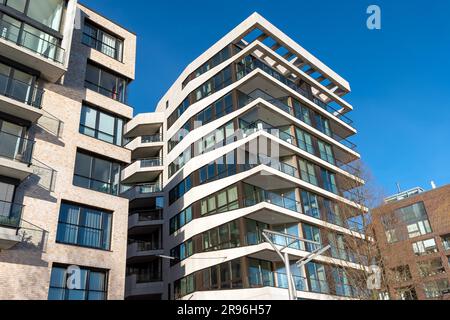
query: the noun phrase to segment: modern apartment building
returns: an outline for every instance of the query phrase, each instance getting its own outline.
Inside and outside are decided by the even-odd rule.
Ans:
[[[136,35],[73,0],[1,0],[0,5],[0,258],[0,299],[124,299],[125,285],[129,200],[121,195],[120,180],[128,177],[126,168],[131,162],[132,151],[124,147],[123,134],[124,126],[133,116],[133,109],[127,105],[127,88],[135,75]],[[70,286],[69,276],[78,275],[76,288]]]
[[[380,254],[384,269],[387,288],[392,299],[414,300],[435,299],[450,299],[450,185],[425,192],[422,188],[416,188],[393,196],[386,199],[386,203],[372,211],[373,222]]]
[[[364,272],[367,262],[345,246],[344,236],[363,242],[366,238],[353,219],[367,210],[351,198],[352,190],[364,184],[351,164],[360,158],[355,146],[347,139],[357,132],[347,115],[353,108],[343,97],[351,91],[349,83],[261,16],[254,13],[189,65],[161,100],[154,113],[139,115],[127,125],[125,134],[135,138],[133,148],[137,162],[130,172],[131,181],[139,183],[146,181],[151,184],[129,190],[135,198],[154,198],[164,196],[163,220],[130,217],[130,243],[143,240],[142,246],[129,247],[129,281],[127,291],[136,291],[128,297],[139,298],[160,294],[163,299],[288,299],[289,270],[295,283],[295,297],[301,299],[357,299],[360,288],[353,287],[347,271]],[[282,261],[278,249],[288,253],[290,269]],[[296,261],[313,259],[299,269]],[[163,277],[152,278],[161,265]],[[143,163],[139,156],[159,158]],[[142,269],[133,269],[134,261],[141,263]],[[152,137],[162,134],[162,145]],[[151,209],[159,208],[154,200]],[[263,236],[270,237],[273,247]],[[137,203],[137,214],[143,208]],[[314,255],[329,245],[329,249]],[[341,211],[352,212],[344,216]],[[148,143],[146,135],[152,135]]]

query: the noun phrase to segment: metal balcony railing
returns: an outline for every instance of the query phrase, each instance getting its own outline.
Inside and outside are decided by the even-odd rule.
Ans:
[[[44,90],[39,89],[37,86],[33,86],[30,84],[17,79],[12,78],[3,74],[0,74],[0,94],[2,95],[36,108],[41,109],[42,105],[42,101]]]
[[[10,202],[0,201],[0,226],[14,228],[19,228],[21,224],[21,220],[23,208],[24,206],[19,204],[11,203]]]
[[[57,44],[49,41],[43,38],[46,34],[42,34],[39,36],[34,34],[27,31],[23,28],[24,24],[20,27],[19,27],[8,22],[3,19],[0,19],[0,37],[13,43],[17,45],[25,48],[33,52],[38,54],[43,57],[51,60],[58,63],[63,64],[65,57],[65,50]]]

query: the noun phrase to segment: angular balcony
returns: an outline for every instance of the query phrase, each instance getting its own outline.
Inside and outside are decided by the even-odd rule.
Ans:
[[[152,197],[162,196],[162,188],[160,184],[161,183],[151,183],[147,184],[141,184],[130,187],[124,186],[122,186],[121,195],[126,198],[130,200],[130,201],[138,199],[142,199]]]
[[[130,215],[128,221],[129,233],[135,232],[139,233],[146,230],[156,226],[162,225],[164,223],[163,218],[163,209],[155,209],[157,210],[148,211],[144,212],[134,213]]]
[[[122,174],[122,184],[129,184],[140,183],[150,181],[155,181],[164,170],[162,158],[156,157],[158,158],[147,158],[134,160],[130,165],[123,169]]]
[[[31,166],[34,142],[19,136],[4,131],[0,131],[0,175],[20,180],[21,181],[23,180],[33,173]]]
[[[156,256],[165,254],[162,248],[160,241],[136,241],[129,244],[127,250],[127,259],[133,258],[134,260],[151,256]]]
[[[149,135],[145,136],[137,137],[125,145],[125,147],[132,151],[132,158],[142,158],[151,156],[159,154],[160,150],[162,149],[164,145],[163,138],[161,134],[156,134],[154,135]]]
[[[18,232],[19,227],[20,229],[23,206],[18,204],[2,201],[0,201],[0,250],[7,250],[11,248],[21,241],[21,237]]]
[[[56,43],[46,40],[43,36],[39,36],[29,32],[24,29],[24,23],[21,27],[11,24],[4,19],[0,19],[0,28],[2,32],[0,34],[0,55],[22,64],[40,72],[42,76],[52,82],[57,81],[66,71],[65,64],[65,50]]]
[[[7,114],[35,123],[43,114],[41,107],[44,91],[30,84],[17,79],[11,78],[0,73],[0,107],[1,111]]]

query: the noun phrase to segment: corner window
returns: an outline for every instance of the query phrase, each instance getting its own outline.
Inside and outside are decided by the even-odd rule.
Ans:
[[[84,247],[108,250],[110,249],[112,220],[112,215],[111,213],[72,204],[62,203],[60,211],[56,241],[59,243],[76,245]]]
[[[122,119],[118,118],[106,113],[100,111],[89,106],[83,105],[82,109],[80,125],[80,133],[87,135],[100,140],[120,146],[122,146],[123,140],[123,129],[124,123]]]
[[[110,57],[119,61],[122,61],[123,57],[123,40],[105,31],[91,23],[85,20],[84,30],[83,32],[82,43],[96,50],[101,52]]]

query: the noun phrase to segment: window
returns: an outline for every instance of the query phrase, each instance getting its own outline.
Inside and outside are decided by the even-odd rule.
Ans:
[[[122,61],[123,49],[123,40],[107,32],[87,21],[85,21],[84,30],[82,40],[84,44],[101,52],[119,61]]]
[[[412,244],[414,253],[418,256],[431,254],[434,253],[438,252],[437,246],[435,240],[436,239],[427,239],[429,240],[419,241]]]
[[[190,206],[178,214],[174,217],[170,219],[170,233],[172,234],[174,233],[192,221],[193,217],[192,211],[192,207]]]
[[[412,277],[409,265],[402,265],[404,266],[399,266],[395,268],[391,269],[392,275],[393,275],[393,279],[397,282],[407,282],[412,280]]]
[[[446,234],[448,235],[441,236],[442,246],[443,244],[444,250],[448,251],[449,249],[450,251],[450,234]]]
[[[436,274],[441,274],[446,272],[442,262],[441,258],[436,258],[436,259],[417,262],[419,273],[423,278],[438,275]]]
[[[311,193],[306,191],[301,191],[301,196],[303,204],[304,209],[304,213],[309,216],[320,219],[320,215],[319,204],[317,195]]]
[[[316,114],[315,116],[317,127],[318,130],[325,134],[329,136],[332,136],[331,128],[330,127],[330,123],[328,119],[319,114]]]
[[[118,195],[119,191],[119,185],[121,168],[119,164],[111,161],[98,158],[78,151],[76,158],[75,169],[73,183],[76,186],[114,195]]]
[[[240,246],[240,237],[239,239],[240,232],[239,228],[238,221],[232,221],[232,222],[210,230],[202,234],[203,251],[213,251],[222,250],[226,249],[233,248]]]
[[[235,210],[239,208],[237,187],[233,186],[225,190],[223,190],[213,195],[203,199],[200,202],[201,214],[202,216],[225,212]]]
[[[83,105],[82,108],[80,126],[80,133],[93,137],[106,142],[115,144],[122,147],[123,141],[123,129],[124,123],[122,119],[113,116],[85,105]]]
[[[0,181],[0,226],[13,227],[20,227],[20,222],[22,211],[22,205],[14,204],[13,202],[15,191],[15,185],[9,183],[5,183]]]
[[[350,284],[346,271],[344,269],[336,267],[333,267],[332,272],[333,278],[335,285],[335,290],[337,295],[340,296],[351,297],[354,295],[353,288]]]
[[[329,288],[326,275],[325,268],[323,265],[312,262],[310,262],[306,265],[306,269],[309,276],[310,286],[310,288],[312,292],[329,294]]]
[[[300,129],[296,128],[297,140],[298,147],[305,151],[306,151],[311,154],[314,154],[314,147],[313,147],[311,135]]]
[[[305,106],[299,102],[297,100],[293,99],[294,110],[296,118],[309,125],[311,125],[311,121],[309,109]]]
[[[30,141],[24,138],[26,135],[26,127],[21,126],[11,122],[5,121],[0,119],[0,157],[6,158],[17,161],[29,164],[31,163],[33,150],[33,143]]]
[[[320,230],[319,228],[311,225],[305,224],[303,224],[303,228],[304,238],[307,240],[313,241],[318,243],[322,243],[321,237]],[[306,251],[311,252],[315,251],[319,247],[314,244],[310,243],[305,243],[303,244],[307,247],[301,249],[306,249]]]
[[[89,63],[87,65],[85,81],[85,87],[89,89],[97,92],[103,95],[118,101],[122,103],[126,103],[126,92],[128,81],[125,79],[108,71],[102,69]]]
[[[426,210],[423,201],[404,208],[399,209],[395,211],[395,216],[406,225],[408,235],[410,239],[416,237],[428,234],[432,232],[432,231]]]
[[[56,240],[58,243],[78,245],[84,247],[108,250],[110,250],[112,218],[112,214],[110,213],[77,205],[62,203],[60,211]]]
[[[449,279],[443,279],[441,280],[434,281],[427,283],[426,282],[423,286],[426,298],[431,299],[439,298],[446,294],[450,293]]]
[[[36,78],[32,75],[21,71],[4,64],[0,62],[0,94],[1,94],[32,106],[39,108],[41,107],[42,91],[35,88]]]
[[[170,261],[172,266],[189,257],[193,255],[194,253],[193,241],[191,239],[170,250],[170,256],[175,258],[176,259]]]
[[[318,139],[318,144],[319,148],[320,156],[321,159],[328,162],[332,164],[335,164],[335,161],[332,149],[332,146],[326,143],[319,140]]]
[[[7,0],[2,2],[6,5],[26,15],[32,19],[56,31],[60,31],[60,26],[62,19],[63,13],[65,6],[65,0],[49,0],[42,2],[43,1],[27,0]]]
[[[397,289],[396,291],[397,295],[400,300],[418,300],[417,293],[415,289],[416,288],[411,288],[407,287],[409,288],[405,288]]]
[[[322,182],[323,180],[324,187],[326,190],[331,192],[335,194],[339,194],[338,189],[336,182],[336,175],[325,169],[321,168]]]
[[[74,289],[67,288],[67,285],[69,278],[76,276],[75,272],[79,270],[71,270],[65,267],[54,266],[51,273],[50,286],[48,297],[49,300],[107,300],[107,289],[108,275],[107,271],[84,268],[80,268],[79,278],[80,280],[79,287]]]
[[[171,205],[176,201],[182,197],[191,189],[192,185],[191,176],[189,176],[181,182],[179,184],[169,191],[169,205]]]
[[[301,159],[300,158],[299,163],[301,178],[304,181],[317,186],[319,184],[318,183],[315,171],[315,166],[311,162]]]
[[[328,199],[323,199],[324,209],[325,207],[326,217],[327,221],[336,225],[343,226],[344,226],[344,224],[341,216],[340,209],[338,204]]]

